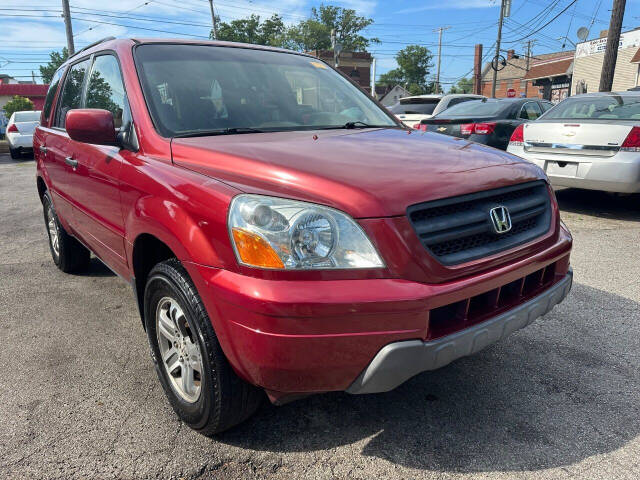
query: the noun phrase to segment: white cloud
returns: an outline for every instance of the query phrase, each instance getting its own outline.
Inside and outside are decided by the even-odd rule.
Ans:
[[[63,29],[51,23],[32,21],[22,21],[18,22],[8,21],[0,23],[0,29],[6,42],[11,41],[12,46],[23,42],[27,44],[36,40],[46,42],[59,42],[63,45],[66,37]]]
[[[377,74],[384,73],[390,70],[394,69],[398,67],[396,60],[393,58],[386,57],[384,58],[376,58],[376,66]],[[375,58],[375,53],[374,56]]]
[[[346,8],[354,9],[358,15],[365,16],[371,16],[374,12],[377,5],[377,1],[373,0],[341,0],[333,3],[337,4]]]
[[[443,4],[442,2],[431,0],[427,0],[425,4],[414,7],[404,9],[394,12],[397,14],[415,13],[430,10],[439,9],[437,10],[456,9],[466,9],[489,8],[493,8],[498,6],[497,2],[493,0],[449,0]]]

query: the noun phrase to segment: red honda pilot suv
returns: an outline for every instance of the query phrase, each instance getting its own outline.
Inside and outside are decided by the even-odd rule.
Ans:
[[[278,49],[231,43],[164,40],[106,39],[76,53],[54,75],[34,139],[38,191],[42,201],[53,261],[63,272],[78,272],[87,267],[91,252],[132,285],[159,379],[176,414],[194,429],[210,436],[242,421],[254,412],[265,394],[276,405],[312,393],[339,391],[359,394],[389,391],[420,372],[436,369],[490,345],[548,312],[568,294],[573,279],[569,261],[572,237],[560,219],[556,200],[542,169],[509,154],[461,139],[405,129],[393,116],[347,78],[313,56]]]

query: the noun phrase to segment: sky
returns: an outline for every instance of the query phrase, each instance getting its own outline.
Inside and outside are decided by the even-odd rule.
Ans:
[[[490,60],[495,49],[500,0],[395,0],[342,0],[323,3],[355,9],[358,14],[372,18],[376,22],[365,30],[365,36],[378,38],[381,43],[372,45],[369,50],[377,60],[377,76],[397,66],[394,57],[397,51],[411,44],[427,45],[436,58],[438,38],[437,28],[444,27],[441,66],[441,81],[445,89],[473,70],[474,43],[483,43],[486,60]],[[76,49],[93,41],[108,36],[141,38],[145,37],[208,38],[211,20],[208,0],[111,0],[103,2],[92,0],[70,0]],[[601,30],[608,28],[612,0],[512,0],[511,14],[504,24],[502,50],[513,49],[518,53],[525,54],[527,40],[534,40],[532,55],[574,49],[572,42],[577,42],[577,29],[583,26],[590,30],[589,38],[597,38]],[[48,61],[48,52],[61,49],[66,43],[60,0],[3,0],[0,4],[0,72],[25,80],[30,79],[32,70],[38,75],[38,66]],[[245,17],[253,13],[266,17],[278,12],[287,23],[295,23],[309,16],[311,8],[322,2],[306,0],[214,0],[215,9],[224,22]],[[627,0],[623,31],[640,26],[640,0]]]

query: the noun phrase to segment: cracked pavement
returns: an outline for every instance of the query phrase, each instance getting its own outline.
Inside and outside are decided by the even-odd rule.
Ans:
[[[0,303],[2,335],[0,389],[0,478],[13,479],[181,479],[397,478],[402,479],[638,479],[640,470],[640,196],[619,198],[595,192],[568,190],[557,192],[564,218],[574,234],[574,288],[568,299],[542,320],[472,357],[463,359],[443,369],[415,377],[391,393],[355,397],[340,393],[320,395],[276,408],[265,403],[256,416],[239,427],[213,439],[203,437],[179,423],[164,396],[151,363],[130,286],[94,259],[87,275],[64,275],[51,261],[35,186],[33,161],[15,162],[0,154]]]

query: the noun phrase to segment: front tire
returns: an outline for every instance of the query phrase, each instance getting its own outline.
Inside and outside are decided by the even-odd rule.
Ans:
[[[58,218],[51,200],[49,193],[45,192],[42,199],[44,214],[44,218],[49,240],[49,245],[53,261],[60,270],[66,273],[74,273],[83,271],[88,268],[90,260],[90,253],[88,249],[81,244],[74,238],[65,231]]]
[[[144,314],[146,330],[157,374],[169,401],[176,414],[193,429],[207,436],[224,431],[244,421],[258,409],[263,397],[263,393],[237,376],[222,351],[205,308],[187,272],[177,259],[170,259],[155,266],[149,274],[144,296]]]

